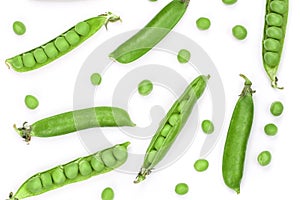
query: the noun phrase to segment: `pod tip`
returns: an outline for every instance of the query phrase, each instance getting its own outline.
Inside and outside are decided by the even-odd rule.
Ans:
[[[127,148],[131,143],[128,141],[122,144],[121,145]]]

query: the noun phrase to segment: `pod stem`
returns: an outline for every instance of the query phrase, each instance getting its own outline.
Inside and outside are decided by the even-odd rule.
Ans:
[[[146,175],[147,177],[151,172],[151,170],[148,170],[144,168],[142,168],[139,173],[135,180],[134,181],[135,184],[139,183],[146,179]]]
[[[98,16],[102,16],[107,18],[106,19],[104,26],[105,25],[106,30],[108,29],[107,27],[110,22],[113,22],[111,23],[119,21],[122,22],[121,18],[119,17],[121,16],[118,16],[110,12],[108,12],[106,13]]]
[[[241,74],[240,75],[245,81],[243,90],[241,94],[240,95],[240,96],[244,96],[248,94],[253,95],[251,94],[255,93],[254,89],[253,91],[251,87],[252,85],[252,83],[245,75]]]
[[[31,140],[31,126],[27,123],[29,122],[24,122],[22,127],[20,128],[18,128],[14,123],[13,127],[15,130],[25,141],[26,143],[27,141],[28,145]]]
[[[12,192],[10,192],[9,197],[10,198],[5,200],[20,200],[17,198],[15,198]]]
[[[282,90],[285,88],[283,87],[278,87],[277,82],[278,82],[278,78],[276,77],[275,76],[275,81],[274,79],[271,83],[271,85],[273,88]]]

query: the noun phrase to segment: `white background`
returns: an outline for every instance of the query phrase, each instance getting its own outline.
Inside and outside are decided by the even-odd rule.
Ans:
[[[115,191],[115,199],[188,199],[192,200],[201,199],[245,200],[260,199],[299,199],[299,147],[300,135],[297,128],[299,116],[299,40],[300,31],[299,27],[300,1],[290,1],[289,20],[285,45],[279,73],[279,85],[286,88],[282,91],[271,89],[268,79],[264,71],[261,60],[261,43],[264,21],[265,1],[241,0],[233,6],[226,6],[219,0],[192,0],[185,15],[174,30],[191,38],[205,49],[216,65],[222,78],[226,94],[226,116],[222,132],[222,136],[213,152],[207,158],[211,165],[206,172],[198,173],[193,169],[193,163],[199,156],[203,135],[200,131],[188,152],[178,161],[168,168],[153,174],[143,183],[136,185],[132,183],[136,175],[114,172],[99,176],[83,182],[67,186],[30,199],[100,199],[101,190],[110,185]],[[34,138],[30,145],[26,145],[12,129],[14,123],[20,124],[25,120],[32,122],[73,108],[73,90],[77,75],[87,56],[99,45],[111,37],[125,31],[143,27],[169,1],[150,2],[146,0],[73,0],[11,0],[1,2],[0,9],[1,29],[0,46],[0,89],[1,93],[0,116],[0,153],[1,157],[0,178],[0,199],[6,199],[10,191],[16,191],[23,181],[35,173],[88,154],[81,142],[77,134],[48,139]],[[237,195],[225,186],[222,179],[221,166],[223,147],[228,126],[232,111],[242,87],[243,81],[238,77],[238,73],[245,73],[253,82],[253,88],[258,92],[254,95],[255,105],[255,118],[247,152],[244,177],[241,186],[241,194]],[[58,35],[80,21],[100,14],[109,10],[121,16],[124,23],[110,24],[108,32],[102,29],[77,49],[60,59],[39,70],[22,74],[7,69],[4,63],[5,59],[40,45]],[[237,24],[243,24],[248,30],[248,38],[243,41],[238,41],[232,37],[231,28]],[[281,117],[275,118],[268,111],[270,104],[277,99],[284,103],[285,111]],[[256,160],[258,153],[268,149],[273,155],[272,163],[266,167],[259,166]],[[34,94],[40,101],[40,106],[34,111],[27,109],[24,104],[25,94]],[[207,31],[199,31],[195,26],[196,19],[203,16],[210,18],[213,26]],[[264,135],[263,128],[265,123],[275,122],[279,128],[279,134],[272,138]],[[24,36],[16,36],[12,30],[12,23],[17,20],[24,21],[28,30]],[[150,122],[148,115],[138,116],[139,107],[131,107],[129,111],[136,123]],[[184,196],[175,195],[174,188],[178,182],[186,182],[190,187],[189,193]],[[104,96],[95,99],[95,104],[100,105],[109,102]],[[108,85],[110,77],[103,77],[103,84]],[[200,119],[209,118],[204,110]],[[138,151],[132,144],[131,151]],[[204,97],[202,104],[210,100]],[[146,147],[139,151],[144,151]]]

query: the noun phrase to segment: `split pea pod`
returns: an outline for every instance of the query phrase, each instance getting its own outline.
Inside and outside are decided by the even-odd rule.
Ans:
[[[15,194],[10,193],[9,200],[18,200],[38,195],[61,187],[70,184],[88,179],[94,176],[106,173],[111,171],[119,167],[125,163],[127,159],[128,155],[127,148],[130,143],[126,142],[98,152],[88,156],[79,158],[70,162],[66,164],[60,165],[46,171],[40,172],[34,175],[25,181],[19,188]]]
[[[138,183],[144,180],[146,176],[150,174],[152,169],[163,159],[174,142],[179,133],[184,126],[196,102],[200,98],[204,91],[206,87],[209,76],[203,76],[201,75],[191,82],[184,92],[179,98],[173,105],[161,122],[159,127],[152,139],[149,146],[148,146],[142,167],[135,181],[133,182]]]
[[[85,129],[97,127],[106,127],[129,126],[136,126],[131,120],[129,114],[124,110],[120,108],[114,107],[95,107],[72,111],[60,114],[45,118],[36,122],[29,126],[26,121],[21,128],[18,128],[14,125],[15,130],[18,132],[21,137],[25,139],[26,142],[29,142],[33,136],[36,137],[51,137],[63,135]]]
[[[160,11],[146,26],[133,36],[122,44],[115,50],[109,55],[110,58],[124,64],[132,62],[136,60],[141,57],[149,51],[156,45],[172,30],[182,17],[186,11],[190,0],[173,0]]]
[[[279,66],[283,49],[288,17],[289,0],[267,0],[266,10],[263,41],[262,43],[263,49],[262,47],[263,62],[264,68],[271,81],[271,85],[275,88],[279,88],[277,85],[278,78],[277,77],[277,73]]]
[[[243,174],[245,157],[246,153],[247,145],[252,125],[254,112],[254,107],[252,95],[254,92],[251,88],[252,84],[250,80],[243,75],[241,75],[245,80],[244,88],[237,102],[232,115],[230,123],[224,148],[223,156],[222,169],[223,178],[226,185],[230,188],[234,190],[238,193],[240,193],[240,183],[242,179]]]
[[[29,51],[20,54],[6,60],[5,62],[9,68],[11,68],[18,72],[25,72],[37,69],[53,61],[69,52],[78,46],[98,31],[104,24],[106,28],[108,23],[113,22],[120,20],[121,18],[109,12],[108,13],[97,16],[78,23],[74,26],[65,32],[48,42],[44,44]]]

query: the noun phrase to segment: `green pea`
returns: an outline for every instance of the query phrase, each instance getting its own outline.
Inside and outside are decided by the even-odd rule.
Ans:
[[[67,164],[64,168],[64,172],[67,178],[69,179],[73,179],[77,177],[78,176],[79,168],[77,163],[69,163],[71,164]]]
[[[280,14],[285,14],[288,10],[287,5],[282,1],[272,1],[270,4],[270,9],[274,12],[276,12]]]
[[[91,174],[92,172],[93,171],[91,166],[89,162],[85,160],[84,160],[80,162],[79,165],[79,171],[82,176],[86,176]]]
[[[271,14],[267,14],[266,17],[266,21],[269,26],[282,26],[283,22],[283,17],[281,15],[274,13],[269,13]]]
[[[271,67],[274,67],[278,65],[279,63],[280,55],[277,53],[272,52],[268,52],[264,54],[264,60],[266,63],[267,64]]]
[[[32,193],[37,193],[42,190],[42,186],[43,188],[41,181],[39,177],[34,177],[28,181],[27,186],[27,190]]]
[[[52,178],[54,183],[58,185],[63,184],[66,180],[66,178],[62,169],[60,168],[55,169],[52,173]]]
[[[155,150],[151,150],[148,155],[148,160],[146,160],[150,163],[152,163],[154,161],[157,151]]]
[[[166,124],[161,131],[161,133],[160,134],[165,137],[167,136],[170,131],[172,127],[170,124]]]
[[[201,159],[197,160],[194,164],[194,167],[196,171],[201,172],[202,172],[208,169],[209,165],[209,162],[207,160],[203,159]]]
[[[138,84],[138,91],[140,95],[145,96],[149,95],[153,89],[153,83],[149,80],[144,80]]]
[[[272,103],[270,107],[270,112],[275,116],[280,116],[282,113],[284,109],[284,106],[283,105],[280,101],[276,101]]]
[[[261,166],[268,166],[266,165],[270,164],[272,157],[271,153],[268,151],[264,151],[260,153],[257,158],[258,162]]]
[[[68,43],[75,46],[76,45],[80,42],[80,36],[73,30],[68,31],[65,35],[65,37]]]
[[[279,41],[274,39],[268,38],[270,39],[266,39],[264,42],[264,48],[268,51],[272,51],[276,52],[280,51],[281,47],[281,45]]]
[[[112,188],[108,187],[106,188],[102,191],[101,198],[103,200],[113,200],[114,198],[114,192]]]
[[[92,157],[91,161],[91,165],[94,170],[98,172],[101,172],[105,167],[104,163],[103,162],[100,157]]]
[[[13,31],[18,35],[23,35],[26,31],[26,27],[23,22],[17,21],[16,20],[13,24]]]
[[[196,25],[199,30],[206,30],[210,28],[211,24],[210,20],[208,18],[202,17],[198,19],[197,18]]]
[[[59,37],[55,39],[54,43],[58,50],[61,52],[67,51],[70,47],[69,43],[68,43],[64,37]]]
[[[213,125],[212,121],[208,120],[204,120],[201,125],[203,132],[207,134],[210,134],[214,132],[214,123]]]
[[[24,53],[23,56],[23,60],[24,66],[29,68],[33,67],[36,63],[36,62],[32,53]]]
[[[163,136],[159,136],[156,141],[154,145],[154,148],[157,150],[159,150],[162,146],[164,144],[165,138]]]
[[[278,131],[278,129],[276,125],[272,123],[265,125],[264,130],[264,131],[267,135],[272,136],[276,135]]]
[[[12,57],[11,63],[13,63],[14,67],[18,69],[23,68],[24,65],[23,64],[22,56],[18,55],[20,56],[17,56],[13,58]]]
[[[116,146],[115,148],[114,146],[113,153],[114,157],[118,160],[121,161],[126,160],[128,156],[127,149],[126,147],[122,146]]]
[[[52,178],[50,173],[42,173],[40,176],[41,181],[44,188],[48,188],[52,186],[53,185]]]
[[[178,114],[172,114],[169,119],[168,121],[171,126],[175,126],[176,125],[179,120],[180,122],[181,116]]]
[[[37,63],[41,63],[39,64],[46,62],[48,58],[46,54],[42,48],[36,48],[38,49],[34,50],[33,54],[35,59],[37,62]]]
[[[96,86],[101,84],[102,79],[100,74],[98,73],[94,73],[90,76],[90,80],[92,84],[92,85]]]
[[[232,28],[232,33],[235,38],[239,40],[244,40],[247,36],[247,30],[244,26],[240,25],[237,25]]]
[[[281,28],[275,27],[270,27],[266,29],[266,34],[268,37],[280,40],[283,38],[283,32]]]
[[[46,54],[49,58],[54,58],[59,55],[57,54],[59,53],[53,42],[51,42],[49,43],[46,45],[45,44],[44,50]]]
[[[179,195],[184,195],[188,193],[189,189],[188,185],[185,183],[181,183],[177,184],[175,188],[175,192]]]
[[[90,30],[90,25],[86,22],[79,22],[79,23],[75,25],[75,31],[80,35],[84,36],[88,35],[88,34]]]
[[[117,161],[113,155],[112,150],[106,150],[108,151],[104,151],[101,155],[101,157],[105,165],[106,166],[112,168],[117,164]]]
[[[30,109],[36,109],[38,107],[39,103],[38,99],[34,96],[32,95],[26,95],[25,98],[25,105]]]
[[[183,100],[183,101],[179,103],[178,107],[177,111],[178,109],[178,112],[183,113],[184,112],[184,108],[186,104],[188,101],[189,100]]]
[[[177,58],[179,62],[183,64],[184,63],[188,63],[190,59],[191,55],[191,54],[188,50],[184,49],[181,49],[178,53]]]
[[[231,5],[237,2],[237,0],[222,0],[224,4]]]

